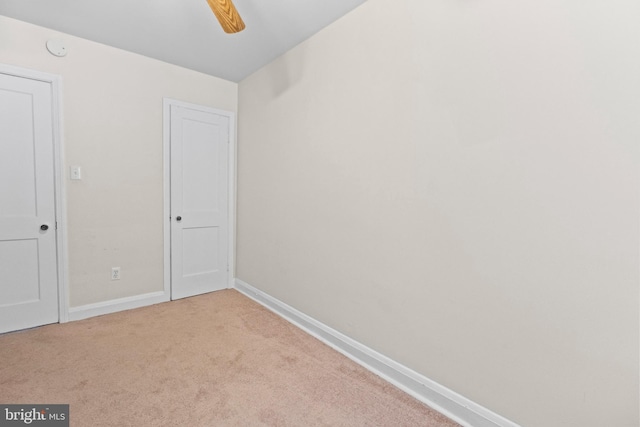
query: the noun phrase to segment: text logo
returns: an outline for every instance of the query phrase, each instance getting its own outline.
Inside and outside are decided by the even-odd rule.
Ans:
[[[10,404],[0,404],[0,427],[11,426],[65,427],[69,427],[69,405],[65,404],[46,405],[42,404],[28,404],[24,405]]]

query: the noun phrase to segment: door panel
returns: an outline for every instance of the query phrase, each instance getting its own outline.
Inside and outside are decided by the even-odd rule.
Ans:
[[[220,241],[219,228],[209,227],[201,227],[197,228],[183,229],[183,277],[190,277],[200,274],[214,273],[220,270],[219,262],[218,243]]]
[[[32,217],[37,215],[35,193],[36,186],[35,177],[35,143],[32,126],[34,121],[31,112],[33,105],[33,95],[29,93],[16,92],[2,88],[0,101],[2,116],[2,148],[4,156],[0,156],[0,182],[4,182],[3,189],[3,203],[0,208],[5,216],[22,217]],[[7,185],[18,181],[21,185]]]
[[[24,239],[22,240],[10,240],[0,241],[0,259],[2,259],[2,285],[0,285],[0,292],[2,296],[2,305],[10,306],[34,302],[40,300],[40,288],[38,274],[38,243],[37,239]],[[20,283],[20,287],[15,285]]]
[[[228,161],[229,121],[228,117],[203,110],[172,105],[170,111],[171,141],[171,260],[172,300],[226,288],[228,281]]]
[[[4,332],[58,322],[58,296],[55,218],[54,159],[51,85],[45,82],[24,78],[0,74],[0,332]]]

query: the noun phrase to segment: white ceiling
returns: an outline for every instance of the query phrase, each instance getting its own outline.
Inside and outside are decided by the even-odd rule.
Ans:
[[[362,0],[233,0],[247,27],[243,32],[230,35],[223,32],[205,0],[0,0],[0,14],[73,35],[140,54],[218,77],[237,82],[244,78],[366,1]]]

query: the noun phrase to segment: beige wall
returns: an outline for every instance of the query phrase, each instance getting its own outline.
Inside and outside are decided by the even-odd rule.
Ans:
[[[69,298],[72,307],[163,290],[163,232],[162,99],[167,97],[232,111],[237,111],[237,84],[68,35],[0,16],[0,62],[8,64],[61,75],[63,80],[63,115],[65,164],[82,166],[83,181],[68,181],[68,168],[64,172],[67,195],[69,265]],[[62,59],[50,55],[45,48],[46,40],[59,36],[67,43],[68,55]],[[121,281],[109,281],[112,266],[121,266]]]
[[[240,83],[237,277],[509,419],[527,426],[638,426],[639,281],[638,262],[640,100],[640,3],[636,1],[482,1],[370,0],[361,7]]]

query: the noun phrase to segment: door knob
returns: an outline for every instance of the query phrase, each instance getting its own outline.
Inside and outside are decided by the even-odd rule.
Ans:
[[[44,231],[48,230],[49,226],[46,224],[44,224],[40,226],[40,228],[43,232]]]
[[[182,219],[182,217],[181,216],[177,216],[176,219],[179,223]]]

